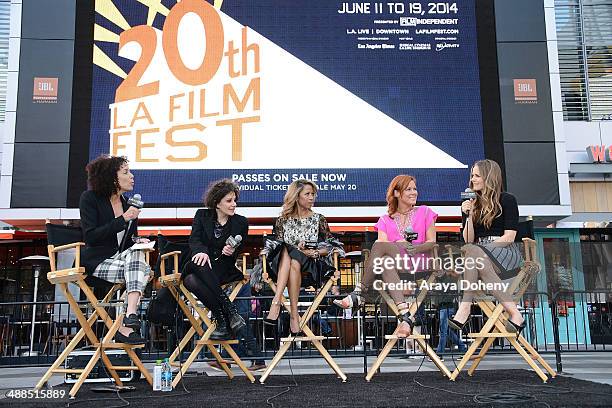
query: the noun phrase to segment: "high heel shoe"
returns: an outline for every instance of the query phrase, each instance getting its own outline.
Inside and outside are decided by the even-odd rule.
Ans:
[[[525,319],[521,325],[518,325],[510,320],[511,319],[507,319],[505,325],[506,330],[511,333],[516,333],[518,337],[519,336],[526,326],[526,324]]]
[[[296,332],[293,331],[291,327],[291,323],[289,326],[289,333],[290,337],[304,337],[305,335],[305,334],[302,329],[304,327],[300,325],[299,320],[298,322],[298,331]]]
[[[461,331],[465,326],[470,319],[471,318],[471,314],[470,313],[464,322],[458,322],[460,321],[454,319],[454,315],[453,317],[448,319],[448,323],[451,328]]]
[[[304,337],[306,336],[304,332],[301,329],[300,331],[296,333],[294,332],[290,329],[290,336],[293,337]]]
[[[264,324],[274,326],[276,326],[278,321],[278,316],[274,319],[264,318],[263,320]],[[271,303],[271,307],[277,305],[279,306],[279,309],[282,303],[279,301],[272,301]],[[268,312],[268,316],[270,313],[271,312]],[[279,311],[279,316],[280,314],[280,309]]]

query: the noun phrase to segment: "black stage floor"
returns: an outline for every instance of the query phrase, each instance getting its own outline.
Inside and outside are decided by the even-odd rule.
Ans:
[[[362,375],[350,374],[347,382],[343,383],[333,375],[271,376],[265,386],[258,383],[251,384],[243,377],[237,377],[231,381],[221,376],[209,377],[204,375],[185,378],[184,384],[189,393],[180,385],[171,393],[152,392],[147,383],[142,380],[129,384],[136,386],[136,390],[121,393],[122,400],[114,393],[93,393],[92,388],[97,384],[85,384],[75,400],[51,401],[0,400],[0,405],[28,407],[99,407],[110,408],[126,406],[135,407],[233,407],[309,407],[451,407],[496,406],[511,407],[612,407],[612,386],[579,380],[564,376],[558,376],[544,385],[535,374],[526,370],[484,371],[476,372],[474,378],[462,374],[456,382],[452,382],[435,372],[407,373],[384,373],[376,375],[369,384]],[[504,403],[492,402],[496,399],[502,399]],[[68,389],[64,385],[59,389]]]

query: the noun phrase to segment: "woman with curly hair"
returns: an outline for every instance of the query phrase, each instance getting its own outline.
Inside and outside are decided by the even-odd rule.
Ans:
[[[300,289],[304,279],[304,286],[320,286],[322,280],[336,269],[319,259],[328,255],[331,247],[324,242],[331,236],[327,222],[324,216],[311,210],[315,201],[318,189],[315,183],[309,180],[299,179],[290,184],[284,197],[281,215],[276,220],[273,232],[280,243],[273,252],[268,254],[269,268],[269,273],[272,279],[276,281],[277,288],[276,293],[272,301],[268,316],[264,323],[275,326],[281,309],[281,297],[285,288],[288,287],[290,302],[290,331],[292,335],[297,335],[301,332],[298,309],[298,300]]]
[[[470,187],[476,194],[476,198],[462,202],[463,234],[464,241],[469,244],[464,247],[465,257],[482,261],[474,263],[474,267],[466,267],[463,279],[471,283],[477,283],[479,279],[486,283],[501,283],[501,279],[506,279],[516,275],[522,263],[519,245],[514,242],[517,234],[519,213],[516,199],[513,195],[502,191],[502,175],[500,167],[495,161],[486,159],[476,162],[471,169]],[[501,290],[495,290],[491,293],[500,301],[510,317],[506,324],[508,330],[512,332],[520,332],[525,326],[524,320],[509,292]],[[475,294],[474,290],[465,290],[459,307],[454,317],[449,320],[449,324],[454,328],[462,330],[470,316],[471,304]]]
[[[132,344],[144,344],[144,339],[139,335],[141,323],[136,313],[143,291],[149,279],[151,270],[145,259],[144,251],[131,249],[134,242],[133,238],[137,231],[137,219],[141,210],[128,204],[124,194],[133,190],[134,178],[130,171],[127,158],[121,157],[108,157],[102,156],[89,163],[86,167],[90,189],[82,193],[79,204],[81,224],[86,245],[82,252],[82,263],[88,273],[100,279],[114,283],[125,282],[127,293],[127,308],[123,323],[114,338],[117,342]]]
[[[235,213],[239,192],[238,186],[230,180],[225,179],[213,183],[205,194],[204,203],[208,208],[198,210],[194,217],[189,242],[191,253],[191,259],[182,272],[183,283],[211,312],[216,327],[210,338],[214,340],[225,340],[237,335],[246,325],[244,320],[221,287],[225,284],[243,279],[242,273],[236,266],[236,261],[242,241],[248,236],[248,220],[244,217]],[[238,246],[229,245],[227,241],[230,236],[234,238],[239,235],[243,238]]]

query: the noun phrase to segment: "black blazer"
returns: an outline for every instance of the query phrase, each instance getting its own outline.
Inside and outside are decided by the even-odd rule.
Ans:
[[[106,259],[112,257],[119,249],[119,245],[117,241],[117,234],[127,228],[128,224],[122,216],[115,217],[112,206],[108,197],[102,197],[90,190],[82,193],[79,204],[81,224],[84,240],[86,245],[81,254],[81,263],[86,269],[86,273],[92,273],[99,264]],[[138,220],[135,219],[125,237],[125,250],[133,245],[132,236],[136,234]],[[128,209],[129,207],[125,198],[121,195],[121,199],[124,211]]]
[[[208,254],[211,260],[219,257],[227,239],[230,236],[242,235],[242,242],[235,250],[233,256],[234,260],[236,259],[242,246],[248,235],[248,220],[243,216],[236,214],[228,218],[229,228],[224,228],[224,232],[217,240],[214,236],[214,222],[215,224],[214,212],[208,209],[199,209],[196,213],[193,220],[191,234],[189,239],[189,243],[192,255],[201,252]]]

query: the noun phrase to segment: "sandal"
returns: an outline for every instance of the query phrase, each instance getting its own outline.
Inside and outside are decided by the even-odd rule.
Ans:
[[[274,326],[276,326],[278,321],[278,316],[274,319],[264,318],[263,320],[264,324]],[[282,303],[279,301],[272,301],[271,304],[270,309],[274,306],[278,305],[280,309],[280,306]],[[268,313],[268,315],[271,313],[271,309]],[[279,311],[279,316],[280,314],[280,310]]]
[[[406,338],[411,335],[414,328],[414,321],[410,315],[408,303],[403,302],[398,304],[399,314],[397,317],[399,321],[399,325],[396,334],[398,338]],[[409,326],[409,331],[405,328],[401,330],[401,326],[405,323]],[[405,305],[401,308],[400,305]]]

